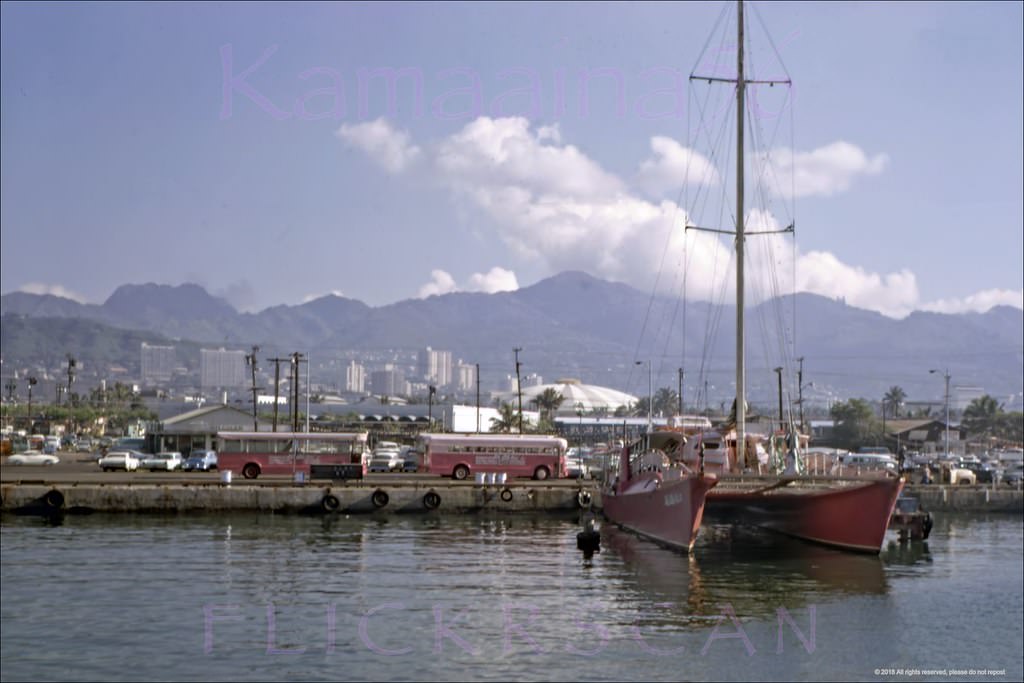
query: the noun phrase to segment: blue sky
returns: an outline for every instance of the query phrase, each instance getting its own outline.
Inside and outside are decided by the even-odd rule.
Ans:
[[[1,238],[0,291],[53,292],[100,304],[120,283],[198,283],[247,311],[335,292],[374,305],[455,290],[497,291],[525,286],[568,268],[650,289],[665,251],[680,248],[679,190],[684,162],[705,159],[687,145],[693,104],[673,95],[671,70],[692,71],[724,5],[718,2],[629,4],[127,4],[2,4]],[[781,269],[794,273],[796,287],[898,317],[916,309],[958,312],[1006,304],[1024,308],[1024,141],[1022,3],[758,3],[756,8],[793,80],[793,135],[771,151],[795,170],[796,242]],[[729,245],[695,242],[691,258],[708,262]],[[380,69],[404,70],[389,104]],[[592,78],[584,95],[582,73],[611,75]],[[422,84],[421,108],[410,84]]]

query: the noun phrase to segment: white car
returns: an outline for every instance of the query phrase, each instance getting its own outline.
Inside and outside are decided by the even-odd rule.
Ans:
[[[404,459],[399,448],[378,448],[373,451],[368,467],[368,472],[389,472],[403,469]]]
[[[139,468],[141,461],[140,454],[130,451],[111,451],[97,462],[104,471],[118,470],[133,471]]]
[[[56,455],[42,453],[36,450],[30,450],[22,453],[10,455],[6,462],[11,465],[36,465],[51,466],[59,463],[59,459]]]
[[[141,462],[140,469],[148,469],[151,471],[173,471],[181,468],[183,463],[183,459],[180,452],[161,452],[156,454],[145,457]]]

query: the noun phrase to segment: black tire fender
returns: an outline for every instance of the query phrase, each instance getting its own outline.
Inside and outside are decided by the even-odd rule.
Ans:
[[[441,499],[440,495],[433,491],[428,491],[423,497],[423,504],[426,509],[430,510],[437,509],[441,503]]]
[[[501,491],[500,495],[501,499],[505,502],[511,502],[513,499],[513,493],[511,489],[506,488]]]
[[[371,500],[375,508],[384,508],[389,502],[389,496],[387,492],[382,489],[376,489],[372,495]]]
[[[62,492],[56,489],[54,489],[47,492],[43,497],[43,502],[48,508],[55,509],[60,509],[64,507],[65,502],[65,498]]]
[[[326,512],[332,512],[337,511],[340,507],[340,500],[335,495],[328,493],[321,499],[321,507]]]

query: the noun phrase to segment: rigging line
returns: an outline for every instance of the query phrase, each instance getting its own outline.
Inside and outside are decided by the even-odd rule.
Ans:
[[[754,9],[754,14],[761,26],[762,30],[766,37],[778,61],[779,65],[786,75],[786,79],[791,81],[792,80],[781,56],[772,38],[772,34],[768,29],[757,7],[752,3],[749,4]]]
[[[706,41],[698,56],[697,62],[691,71],[691,78],[700,64],[701,60],[706,52],[711,41],[730,9],[731,5],[726,2],[720,12],[718,18],[713,26],[712,30],[708,34]]]

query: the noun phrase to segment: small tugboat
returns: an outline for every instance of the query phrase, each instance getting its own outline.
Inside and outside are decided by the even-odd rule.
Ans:
[[[897,531],[901,543],[911,540],[927,540],[933,525],[932,515],[922,508],[918,499],[914,497],[902,495],[896,500],[896,505],[889,522],[888,528]]]

